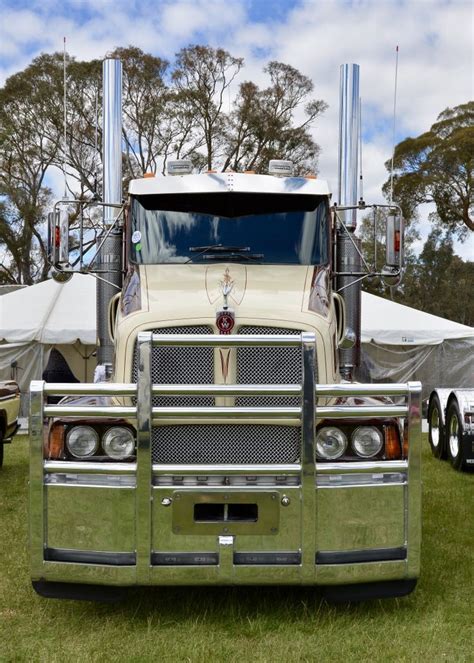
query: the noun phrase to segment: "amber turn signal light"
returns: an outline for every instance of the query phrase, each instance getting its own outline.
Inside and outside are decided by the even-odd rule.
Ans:
[[[62,458],[64,454],[64,449],[65,429],[63,424],[57,423],[53,423],[47,434],[47,438],[45,446],[45,455],[48,459],[57,460]]]
[[[401,458],[401,447],[398,429],[395,425],[389,425],[385,427],[385,453],[386,459],[396,460]]]

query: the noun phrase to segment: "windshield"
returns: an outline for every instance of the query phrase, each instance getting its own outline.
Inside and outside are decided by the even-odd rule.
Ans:
[[[227,192],[208,194],[188,194],[144,195],[131,198],[131,261],[140,264],[203,262],[232,260],[245,263],[294,264],[306,265],[327,263],[329,238],[328,202],[326,197],[294,194],[255,194]]]

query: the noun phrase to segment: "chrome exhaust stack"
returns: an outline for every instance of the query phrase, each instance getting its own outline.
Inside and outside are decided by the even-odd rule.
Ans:
[[[122,289],[122,233],[120,228],[114,228],[106,238],[118,212],[117,208],[104,206],[103,219],[104,228],[97,238],[97,247],[100,248],[97,259],[98,278],[97,283],[97,321],[98,347],[97,364],[105,366],[105,376],[110,377],[114,356],[114,347],[108,331],[108,312],[110,299]],[[103,191],[103,201],[107,204],[120,204],[122,200],[122,64],[120,60],[109,58],[103,61],[103,133],[102,137]]]
[[[352,348],[339,350],[340,372],[344,379],[352,380],[355,368],[360,365],[361,305],[361,283],[355,275],[361,271],[360,242],[354,235],[357,223],[357,209],[338,211],[341,222],[337,230],[337,252],[336,271],[343,274],[337,277],[336,288],[344,298],[346,306],[346,318],[348,327],[354,331],[356,340]],[[359,94],[359,64],[345,64],[340,66],[340,95],[338,173],[338,206],[356,206],[358,201],[358,188],[359,116],[360,111]]]

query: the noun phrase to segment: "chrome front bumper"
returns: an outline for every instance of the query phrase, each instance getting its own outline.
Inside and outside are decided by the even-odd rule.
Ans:
[[[30,540],[32,580],[123,586],[138,585],[254,584],[336,585],[418,578],[419,573],[421,532],[420,475],[420,385],[314,385],[314,336],[264,337],[169,337],[147,334],[139,335],[140,369],[138,385],[99,384],[93,385],[48,385],[40,381],[31,384]],[[303,427],[301,463],[287,465],[155,465],[151,458],[151,430],[160,418],[246,421],[295,421]],[[303,345],[303,385],[151,385],[150,364],[152,342],[230,344],[299,344]],[[137,461],[133,463],[49,461],[43,459],[43,418],[87,415],[107,417],[125,416],[137,421]],[[407,416],[409,433],[409,458],[399,461],[314,463],[315,419],[366,418]],[[151,396],[161,393],[261,393],[298,393],[303,402],[300,408],[153,408]],[[108,408],[44,405],[45,394],[55,393],[110,394],[121,397],[137,394],[137,405]],[[407,404],[370,407],[316,406],[316,398],[346,395],[405,395]],[[247,517],[212,521],[196,517],[196,504],[209,505],[228,514],[227,504]]]

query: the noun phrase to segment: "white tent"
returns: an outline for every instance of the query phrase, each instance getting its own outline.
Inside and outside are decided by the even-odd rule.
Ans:
[[[375,342],[388,345],[435,345],[449,339],[474,338],[474,328],[457,323],[368,293],[362,292],[362,320],[361,339],[362,343]]]
[[[420,380],[423,385],[423,395],[426,399],[434,387],[465,387],[474,385],[474,328],[463,325],[366,293],[362,293],[362,316],[361,335],[362,365],[358,376],[361,381],[385,382],[404,382],[410,380]]]
[[[82,381],[91,380],[95,363],[92,353],[96,343],[96,282],[94,277],[76,273],[68,283],[59,284],[51,280],[0,296],[0,379],[12,378],[12,362],[17,364],[16,376],[23,391],[27,391],[30,380],[40,378],[47,361],[50,349],[55,346],[63,355],[77,378]],[[361,332],[362,364],[358,379],[377,382],[402,382],[419,378],[423,383],[425,397],[434,386],[472,386],[474,378],[474,329],[367,293],[362,293],[362,328]]]
[[[96,330],[95,312],[96,308],[96,279],[90,275],[75,274],[67,283],[60,283],[50,280],[3,295],[0,299],[0,379],[17,379],[22,393],[27,393],[29,382],[33,379],[40,379],[47,364],[51,349],[56,348],[63,356],[76,378],[81,381],[88,381],[92,379],[95,364]]]
[[[62,283],[50,280],[6,294],[0,298],[0,339],[9,342],[30,342],[35,341],[45,344],[72,344],[78,341],[85,345],[96,345],[96,331],[95,312],[96,300],[95,277],[76,273],[68,282]]]

